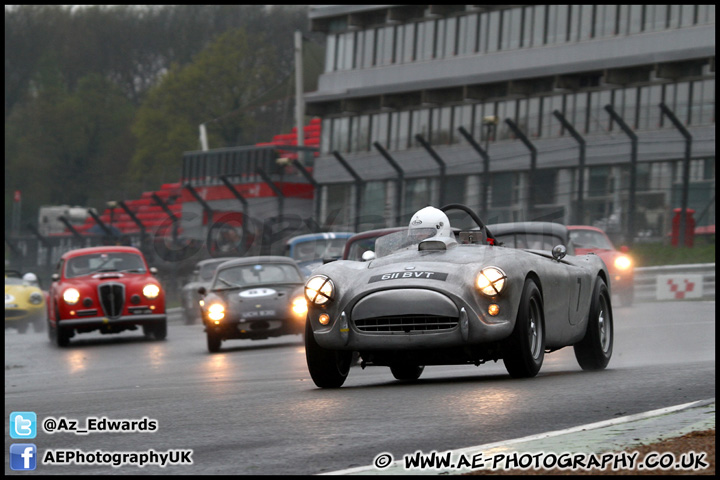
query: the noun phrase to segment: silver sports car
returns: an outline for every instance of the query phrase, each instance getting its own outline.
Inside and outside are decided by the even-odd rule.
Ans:
[[[374,258],[364,261],[335,261],[318,268],[305,284],[308,311],[305,336],[307,365],[313,380],[318,387],[337,388],[345,382],[355,352],[360,352],[362,366],[389,366],[394,378],[406,381],[418,380],[426,365],[476,364],[502,359],[512,377],[534,377],[541,368],[545,354],[572,345],[581,368],[591,370],[606,368],[611,357],[613,345],[613,321],[608,271],[600,258],[593,254],[579,256],[567,255],[567,245],[557,244],[549,248],[541,241],[539,249],[502,245],[472,210],[463,205],[453,204],[439,209],[428,207],[416,213],[407,229],[377,239]],[[464,211],[478,226],[464,231],[452,230],[445,212]],[[547,236],[556,238],[563,225],[546,223]],[[533,223],[531,239],[543,236],[542,224]],[[514,233],[505,227],[502,237],[509,238]]]

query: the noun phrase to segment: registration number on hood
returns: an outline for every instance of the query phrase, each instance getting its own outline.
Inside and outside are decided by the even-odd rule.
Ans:
[[[372,276],[368,283],[387,280],[406,279],[425,279],[445,281],[448,275],[447,273],[427,271],[405,271],[403,272],[397,272],[387,273],[380,275]]]

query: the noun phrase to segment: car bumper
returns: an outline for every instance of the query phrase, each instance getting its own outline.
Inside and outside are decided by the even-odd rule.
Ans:
[[[40,308],[26,309],[5,309],[5,324],[14,324],[28,321],[32,321],[41,318],[46,314],[45,307]]]
[[[423,289],[400,289],[371,293],[339,313],[326,312],[332,316],[328,327],[320,325],[318,319],[323,310],[312,308],[308,316],[318,345],[328,349],[351,350],[404,350],[446,348],[485,344],[499,341],[511,335],[514,325],[515,311],[511,308],[507,299],[498,302],[504,315],[491,318],[478,312],[487,311],[484,298],[475,304],[469,304],[456,295]],[[375,311],[384,316],[372,318]],[[363,299],[369,307],[362,309]],[[383,323],[388,319],[388,325]]]
[[[225,338],[245,338],[275,336],[291,333],[302,333],[304,326],[304,321],[292,318],[257,318],[253,319],[237,319],[226,321],[222,321],[218,324],[206,319],[204,321],[207,331],[212,331],[219,334]]]
[[[164,322],[168,319],[166,314],[140,314],[138,315],[128,315],[112,319],[107,317],[93,317],[73,319],[61,319],[58,324],[62,327],[70,327],[74,328],[85,327],[94,327],[108,325],[127,325],[131,324],[142,325],[147,325]]]

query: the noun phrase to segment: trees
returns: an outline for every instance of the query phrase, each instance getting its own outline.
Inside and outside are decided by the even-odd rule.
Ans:
[[[211,147],[245,145],[267,140],[292,125],[292,103],[293,31],[307,29],[307,6],[222,5],[92,6],[19,5],[5,7],[5,160],[6,228],[10,221],[12,191],[22,189],[24,218],[34,218],[37,205],[71,203],[103,209],[106,201],[132,197],[179,178],[182,151],[198,149],[198,125],[207,121]]]

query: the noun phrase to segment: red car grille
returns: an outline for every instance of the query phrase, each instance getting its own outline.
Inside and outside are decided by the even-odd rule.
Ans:
[[[364,319],[354,321],[356,328],[362,332],[369,333],[402,332],[408,333],[412,331],[439,331],[451,329],[458,325],[458,317],[453,317],[426,315],[400,315],[396,316],[387,316]]]
[[[99,284],[98,289],[98,295],[104,314],[109,318],[118,318],[122,313],[125,300],[125,288],[124,284],[118,283],[108,283]]]

